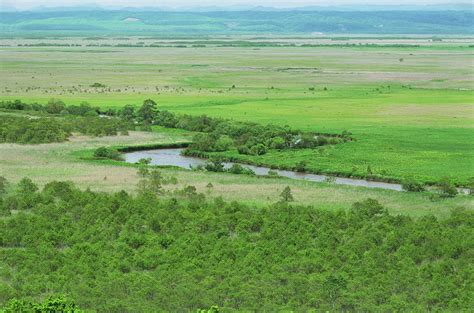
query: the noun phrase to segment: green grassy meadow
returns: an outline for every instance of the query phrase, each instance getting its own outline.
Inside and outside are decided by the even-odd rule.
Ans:
[[[85,101],[103,107],[117,108],[127,104],[140,105],[145,98],[155,99],[161,109],[188,114],[206,114],[212,116],[285,125],[304,130],[339,133],[345,130],[352,132],[355,141],[318,151],[306,150],[280,152],[274,151],[259,157],[242,156],[232,151],[226,155],[253,162],[290,167],[302,160],[307,161],[309,170],[320,172],[365,175],[369,166],[374,174],[399,180],[410,178],[433,184],[446,176],[460,185],[467,185],[474,173],[473,97],[471,69],[468,65],[472,57],[472,47],[455,44],[441,46],[399,47],[228,47],[180,48],[172,47],[150,48],[94,47],[2,47],[1,99],[20,99],[24,101],[44,103],[52,97],[59,98],[69,104],[75,104]],[[106,88],[89,88],[94,81],[106,84]],[[413,39],[411,43],[419,44],[423,39]]]

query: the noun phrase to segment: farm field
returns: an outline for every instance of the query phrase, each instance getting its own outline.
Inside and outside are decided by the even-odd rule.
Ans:
[[[223,47],[218,45],[199,47],[89,47],[85,44],[79,47],[23,47],[21,41],[3,40],[10,46],[2,48],[1,87],[1,99],[45,103],[51,98],[58,98],[69,104],[78,104],[84,101],[106,108],[119,108],[126,104],[140,105],[147,98],[155,100],[161,109],[179,113],[220,117],[290,126],[296,129],[332,133],[351,132],[355,141],[315,151],[300,150],[268,153],[262,156],[243,156],[231,151],[223,154],[249,162],[288,167],[305,160],[309,171],[343,175],[365,175],[368,170],[377,175],[397,180],[411,178],[427,183],[435,183],[446,177],[459,185],[467,186],[473,176],[474,138],[473,81],[472,70],[469,66],[473,52],[469,45],[470,39],[447,39],[441,42],[430,42],[429,38],[402,39],[400,47],[381,44],[379,39],[365,39],[366,43],[379,44],[379,46],[319,47]],[[104,88],[90,88],[95,81],[104,84]],[[77,38],[70,41],[80,46],[81,41]],[[96,41],[97,45],[105,44],[111,40]],[[16,80],[8,79],[13,74]],[[45,41],[37,38],[36,43]]]

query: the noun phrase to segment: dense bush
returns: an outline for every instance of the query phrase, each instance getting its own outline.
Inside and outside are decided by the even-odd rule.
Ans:
[[[186,312],[217,305],[224,310],[271,312],[284,311],[357,311],[361,312],[426,311],[469,311],[474,305],[471,294],[474,215],[471,211],[455,210],[445,221],[429,216],[414,219],[402,215],[392,216],[374,199],[356,203],[350,210],[334,212],[289,204],[291,190],[282,193],[283,201],[264,208],[247,206],[236,202],[227,203],[219,199],[208,201],[191,186],[175,196],[144,192],[132,197],[124,191],[112,194],[81,191],[67,183],[51,183],[39,192],[26,180],[18,193],[6,195],[1,209],[16,212],[0,219],[0,281],[9,283],[0,284],[0,307],[11,307],[11,299],[18,301],[43,298],[57,294],[66,294],[81,308],[106,312],[179,311]],[[28,206],[15,205],[29,202]]]
[[[227,172],[233,174],[240,174],[254,176],[256,175],[254,171],[251,169],[241,165],[237,163],[232,164],[230,167],[226,167],[222,161],[218,158],[211,158],[203,167],[197,168],[195,169],[200,170],[206,170],[212,172]]]
[[[120,119],[112,118],[88,117],[54,118],[33,118],[14,116],[0,116],[0,143],[10,143],[33,144],[60,142],[66,141],[73,132],[77,132],[91,136],[111,136],[120,134],[128,134],[128,129],[133,129],[132,125]]]
[[[101,113],[106,113],[100,111],[99,107],[93,107],[86,102],[82,102],[79,106],[73,105],[66,106],[66,105],[62,100],[51,98],[46,105],[43,105],[35,103],[31,104],[25,103],[20,100],[8,101],[0,101],[0,108],[3,109],[13,110],[32,111],[42,112],[52,114],[60,114],[65,115],[69,114],[74,115],[80,115],[84,116],[87,114],[91,115],[92,112]]]
[[[403,190],[411,192],[422,192],[426,190],[423,184],[420,183],[413,180],[406,180],[402,182],[402,186]]]
[[[134,129],[133,125],[123,120],[118,118],[96,117],[90,116],[92,117],[72,117],[64,120],[63,122],[64,126],[72,132],[79,132],[85,135],[94,136],[115,136],[120,134],[124,135],[128,135],[128,131]]]
[[[122,160],[122,157],[120,153],[116,150],[110,148],[104,147],[99,147],[101,148],[97,148],[94,152],[94,157],[96,158],[100,158],[118,160]]]
[[[348,136],[329,135],[325,135],[313,133],[305,133],[285,127],[270,125],[265,126],[255,123],[212,118],[205,116],[172,115],[174,114],[164,111],[158,111],[154,123],[162,126],[182,128],[187,130],[201,132],[193,138],[193,143],[188,149],[207,152],[224,151],[236,148],[239,153],[253,155],[261,155],[266,153],[268,149],[287,149],[310,148],[328,144],[337,144],[350,139]]]
[[[66,312],[71,313],[79,313],[84,311],[77,308],[75,303],[73,301],[69,300],[62,296],[50,296],[41,303],[37,303],[25,300],[21,300],[13,299],[8,302],[4,309],[5,313],[31,312],[40,313]]]
[[[450,198],[454,197],[458,194],[458,190],[457,189],[448,178],[443,178],[438,187],[439,193],[439,195],[443,198]]]
[[[24,117],[0,116],[0,143],[12,143],[33,144],[57,142],[65,141],[70,135],[70,130],[57,120],[50,118],[41,118],[33,119]]]
[[[252,170],[237,163],[233,163],[231,167],[229,167],[226,171],[233,174],[241,174],[253,176],[255,175],[255,172]]]

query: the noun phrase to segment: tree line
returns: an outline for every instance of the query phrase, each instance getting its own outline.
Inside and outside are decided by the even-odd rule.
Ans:
[[[114,136],[120,134],[127,135],[129,130],[134,128],[134,126],[119,119],[111,119],[96,117],[83,117],[65,118],[43,117],[7,116],[0,116],[0,143],[10,143],[31,144],[50,143],[67,141],[73,132],[78,132],[85,135],[94,136]]]
[[[78,106],[72,105],[68,106],[58,99],[51,99],[46,105],[36,104],[26,104],[19,100],[0,102],[0,108],[26,111],[30,110],[52,114],[91,116],[104,115],[118,117],[132,125],[139,125],[142,130],[150,130],[150,125],[157,125],[169,128],[177,128],[197,132],[193,139],[193,143],[188,149],[187,154],[198,154],[202,152],[214,152],[235,149],[241,154],[254,155],[263,155],[270,149],[295,149],[314,148],[320,146],[337,144],[352,140],[350,133],[346,131],[341,134],[325,134],[313,132],[306,132],[292,129],[288,126],[266,125],[250,122],[235,121],[230,119],[214,118],[204,115],[196,116],[184,114],[177,114],[164,110],[159,110],[156,102],[150,99],[145,100],[140,108],[132,105],[126,105],[119,109],[110,109],[103,111],[98,107],[92,107],[87,103],[83,103]]]

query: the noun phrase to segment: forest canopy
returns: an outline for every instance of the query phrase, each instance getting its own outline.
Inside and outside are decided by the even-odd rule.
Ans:
[[[0,307],[10,305],[14,301],[39,301],[48,296],[64,294],[80,308],[111,312],[128,311],[191,311],[216,305],[224,310],[277,311],[281,310],[354,311],[464,311],[473,306],[471,283],[474,277],[471,264],[474,218],[473,212],[457,209],[444,221],[428,215],[418,219],[388,214],[386,209],[375,200],[370,199],[356,203],[345,211],[328,211],[290,204],[291,190],[282,190],[282,198],[270,206],[259,208],[219,199],[209,200],[191,185],[176,193],[163,190],[161,174],[145,173],[147,178],[136,197],[123,191],[112,194],[82,191],[69,182],[50,182],[41,191],[30,179],[23,179],[18,185],[7,188],[0,197],[0,282]]]

